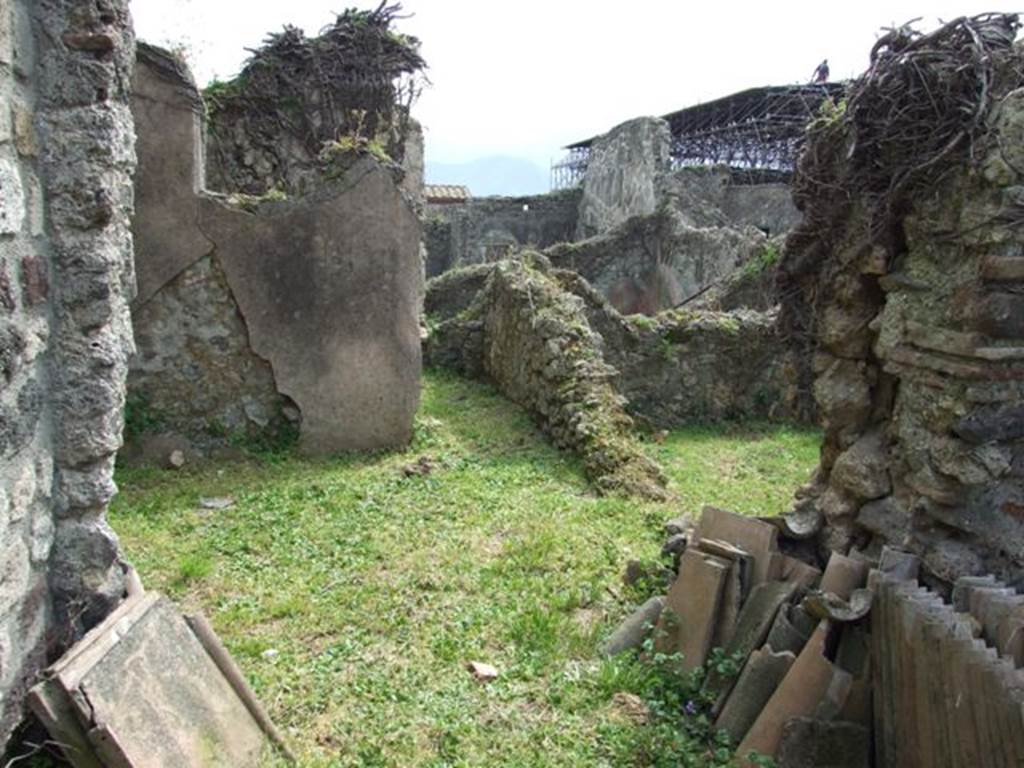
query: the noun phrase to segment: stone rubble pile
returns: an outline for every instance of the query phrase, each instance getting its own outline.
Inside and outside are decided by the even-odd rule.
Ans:
[[[778,768],[866,768],[870,766],[990,766],[1024,765],[1024,597],[992,576],[963,577],[954,584],[951,604],[917,584],[922,564],[916,556],[885,547],[878,562],[832,553],[823,572],[789,553],[799,550],[800,542],[780,537],[786,526],[706,506],[695,529],[685,530],[685,518],[669,521],[664,554],[676,557],[676,568],[669,573],[667,595],[649,598],[603,645],[606,656],[645,646],[682,673],[703,671],[702,686],[716,729],[728,733],[742,765],[753,765],[751,753],[773,757]],[[662,579],[631,562],[625,579]],[[727,658],[740,666],[738,675],[729,677],[714,659]]]

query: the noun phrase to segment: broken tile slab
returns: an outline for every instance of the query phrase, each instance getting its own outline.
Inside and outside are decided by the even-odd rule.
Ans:
[[[755,587],[741,610],[731,642],[725,648],[725,655],[731,658],[735,656],[743,658],[745,662],[752,652],[763,645],[781,607],[789,603],[797,591],[797,584],[775,581],[760,584]],[[704,687],[707,692],[719,698],[713,709],[714,714],[720,711],[725,699],[732,687],[734,680],[723,676],[712,670],[709,674]]]
[[[812,633],[805,631],[805,614],[796,607],[791,605],[783,605],[778,611],[766,639],[766,644],[780,651],[788,651],[798,655],[801,651]],[[801,618],[796,618],[798,611]]]
[[[169,601],[153,592],[127,601],[46,672],[46,679],[32,691],[29,704],[56,738],[72,736],[70,743],[78,748],[68,755],[77,768],[93,768],[97,763],[111,768],[145,768],[174,765],[178,766],[253,765],[270,749],[272,738],[261,726],[251,702],[242,696],[216,660]]]
[[[898,580],[915,580],[919,577],[920,565],[920,559],[915,555],[886,546],[882,550],[878,570],[887,575]]]
[[[741,604],[745,601],[752,586],[752,576],[754,561],[753,556],[741,548],[723,540],[709,539],[702,539],[696,545],[699,549],[709,554],[737,563],[742,589],[739,596]]]
[[[957,693],[952,701],[946,703],[955,725],[954,737],[957,748],[957,766],[981,765],[983,758],[983,754],[979,746],[975,712],[971,697],[963,695],[969,688],[966,672],[964,655],[973,640],[970,623],[963,615],[954,613],[954,622],[949,633],[941,639],[942,665],[947,671],[950,688]]]
[[[1000,704],[1005,725],[1004,738],[1007,743],[1009,758],[1014,766],[1024,765],[1024,722],[1021,717],[1021,708],[1024,703],[1024,682],[1011,663],[1005,659],[1000,658],[991,666],[992,672],[990,679],[994,680],[996,697]]]
[[[955,694],[951,689],[943,662],[941,640],[952,631],[954,614],[937,596],[927,591],[927,598],[919,602],[922,608],[917,627],[918,652],[919,656],[918,665],[922,671],[926,682],[925,691],[931,705],[928,709],[930,713],[938,765],[949,764],[958,747],[954,739],[956,726],[950,707],[946,705],[954,699]]]
[[[702,551],[732,563],[723,590],[719,616],[712,641],[712,647],[725,648],[731,640],[741,608],[746,600],[749,592],[752,577],[753,557],[743,550],[725,541],[705,538],[699,541],[696,546]]]
[[[869,729],[872,725],[871,710],[871,705],[872,688],[869,679],[854,679],[851,684],[847,698],[839,713],[837,720],[857,724]]]
[[[707,538],[725,541],[750,554],[754,561],[751,587],[768,580],[772,577],[771,570],[774,564],[772,554],[777,551],[778,529],[772,525],[759,520],[709,506],[704,508],[695,534],[695,541]]]
[[[994,591],[982,591],[977,595],[978,611],[975,615],[981,626],[983,635],[987,642],[1002,651],[999,645],[999,629],[1004,620],[1011,616],[1015,610],[1024,609],[1024,597],[1015,593],[1007,594]]]
[[[774,652],[769,645],[752,652],[738,679],[715,722],[715,728],[726,732],[734,742],[740,741],[744,738],[764,707],[788,672],[797,657],[789,651]]]
[[[791,582],[801,587],[809,589],[816,588],[820,582],[822,575],[821,570],[796,558],[780,553],[777,557],[777,578],[782,581]]]
[[[1001,655],[1011,660],[1017,668],[1024,667],[1024,607],[1016,607],[1005,615],[1001,620],[998,627],[996,645]]]
[[[738,747],[737,753],[743,761],[752,752],[773,757],[777,752],[784,724],[792,718],[810,716],[829,690],[838,671],[825,656],[825,648],[829,630],[829,623],[823,620],[767,703]]]
[[[853,591],[864,586],[867,579],[869,568],[867,564],[862,561],[851,558],[836,552],[832,552],[819,586],[820,591],[834,594],[845,600],[849,600]]]
[[[870,733],[868,729],[858,724],[810,718],[793,718],[784,724],[776,761],[777,768],[870,768]]]
[[[654,647],[657,652],[668,654],[683,654],[679,666],[682,671],[690,671],[703,665],[710,649],[718,617],[722,595],[731,562],[689,547],[681,558],[679,575],[669,592],[655,632]]]
[[[724,648],[731,642],[743,602],[743,579],[741,571],[742,567],[740,562],[733,560],[724,560],[729,564],[723,588],[718,616],[714,627],[710,644],[710,648]]]
[[[873,599],[873,592],[868,589],[856,589],[852,593],[848,601],[840,598],[831,592],[813,591],[808,594],[801,603],[801,607],[812,617],[819,620],[826,619],[834,623],[850,623],[859,621],[866,617],[871,610]]]
[[[649,599],[621,623],[603,644],[601,650],[602,655],[610,657],[631,649],[639,648],[657,623],[667,599],[661,595]]]
[[[1002,588],[1002,584],[996,581],[995,577],[991,575],[975,576],[961,577],[955,581],[952,593],[952,603],[955,611],[963,613],[969,612],[969,602],[972,589],[977,587],[990,588]]]
[[[813,711],[813,718],[828,720],[838,719],[840,713],[847,703],[853,684],[853,678],[851,674],[844,670],[836,668],[832,677],[822,697]]]

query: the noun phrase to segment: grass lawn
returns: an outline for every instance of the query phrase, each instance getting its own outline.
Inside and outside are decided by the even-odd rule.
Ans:
[[[781,426],[684,429],[647,448],[668,470],[679,501],[667,504],[594,496],[575,459],[552,448],[524,414],[485,385],[429,372],[413,445],[406,452],[320,461],[283,457],[228,464],[209,463],[182,471],[144,470],[118,471],[120,492],[109,514],[148,589],[166,591],[186,609],[205,611],[305,766],[664,766],[710,764],[696,728],[679,728],[678,709],[662,679],[632,659],[599,660],[596,645],[645,594],[622,587],[620,574],[627,559],[657,560],[664,520],[710,503],[754,515],[780,512],[817,463],[818,432]],[[471,660],[492,664],[501,672],[496,682],[478,684],[464,667]],[[199,496],[234,496],[235,506],[218,512],[197,509]],[[402,468],[429,456],[430,473],[406,476]]]

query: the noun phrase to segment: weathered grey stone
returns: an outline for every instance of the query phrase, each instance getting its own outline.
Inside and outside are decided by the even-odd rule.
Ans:
[[[693,523],[690,517],[686,516],[681,516],[670,519],[664,524],[664,531],[667,536],[672,536],[680,534],[690,534],[693,529]]]
[[[857,724],[808,718],[793,718],[784,725],[776,761],[779,768],[870,768],[870,734],[867,728]]]
[[[985,297],[979,309],[979,314],[977,326],[981,331],[997,338],[1011,338],[1018,339],[1024,337],[1024,297],[1009,293],[992,293]]]
[[[886,496],[891,490],[892,486],[888,471],[889,461],[885,436],[881,430],[873,430],[866,433],[836,459],[829,481],[860,500],[871,500]]]
[[[795,357],[777,331],[774,314],[740,310],[728,313],[708,312],[668,313],[648,322],[620,316],[581,276],[566,270],[553,270],[552,275],[562,288],[583,301],[583,314],[576,322],[585,322],[599,337],[600,355],[619,373],[611,377],[611,383],[626,400],[629,411],[653,426],[667,428],[688,423],[737,417],[774,418],[804,418],[813,408],[806,391],[797,385]],[[468,311],[476,297],[486,293],[484,287],[474,294],[470,286],[486,284],[489,267],[480,266],[456,270],[428,283],[427,312],[437,318],[452,317],[433,328],[424,345],[428,364],[441,365],[480,376],[481,345],[486,346],[480,326],[474,325]],[[465,311],[457,321],[453,315]]]
[[[901,546],[909,534],[911,526],[911,518],[910,514],[895,497],[890,496],[880,500],[871,502],[862,506],[857,514],[856,521],[859,526],[881,537],[895,546]]]
[[[493,270],[493,264],[478,264],[448,272],[432,279],[427,283],[424,307],[424,313],[432,320],[441,321],[453,318],[468,309],[483,289],[488,278]]]
[[[1006,442],[1024,438],[1024,406],[1020,405],[981,406],[955,424],[953,430],[958,437],[976,445],[992,442]]]
[[[878,567],[879,571],[896,580],[916,580],[919,574],[920,560],[917,556],[888,547],[883,547]]]
[[[605,232],[633,216],[653,213],[657,205],[656,186],[659,176],[669,169],[669,131],[667,123],[661,119],[643,117],[621,124],[593,142],[583,187],[583,196],[580,202],[578,232],[579,239]]]
[[[650,635],[660,616],[665,603],[665,597],[657,596],[649,599],[621,623],[617,629],[612,633],[602,646],[601,653],[609,657],[617,655],[625,651],[641,647],[645,639]]]
[[[666,557],[671,556],[676,562],[687,546],[688,538],[685,534],[676,534],[669,537],[663,545],[661,551],[661,556]]]
[[[694,227],[685,221],[685,214],[671,207],[661,207],[652,214],[632,217],[605,233],[578,242],[557,245],[544,251],[554,266],[578,272],[621,313],[654,315],[700,293],[744,265],[752,263],[767,250],[767,239],[759,230],[723,226],[711,228]]]
[[[830,428],[838,428],[859,423],[869,414],[871,406],[870,393],[870,385],[863,365],[852,361],[836,359],[819,375],[814,384],[814,396],[823,417]]]
[[[425,240],[427,247],[427,277],[433,278],[457,267],[494,262],[524,248],[543,249],[558,243],[571,241],[575,235],[581,190],[575,189],[550,194],[519,197],[496,197],[474,198],[459,204],[427,205],[425,212],[425,228],[429,235]]]

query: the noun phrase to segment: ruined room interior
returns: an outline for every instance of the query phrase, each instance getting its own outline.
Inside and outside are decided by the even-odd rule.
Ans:
[[[137,37],[128,0],[10,0],[0,3],[0,721],[6,766],[724,766],[875,768],[1024,766],[1024,56],[1017,14],[985,13],[881,29],[856,77],[743,88],[654,116],[624,115],[601,134],[564,143],[546,193],[494,196],[430,179],[431,126],[416,119],[430,64],[400,4],[332,13],[317,35],[289,25],[267,35],[234,78],[199,84],[184,53]]]

